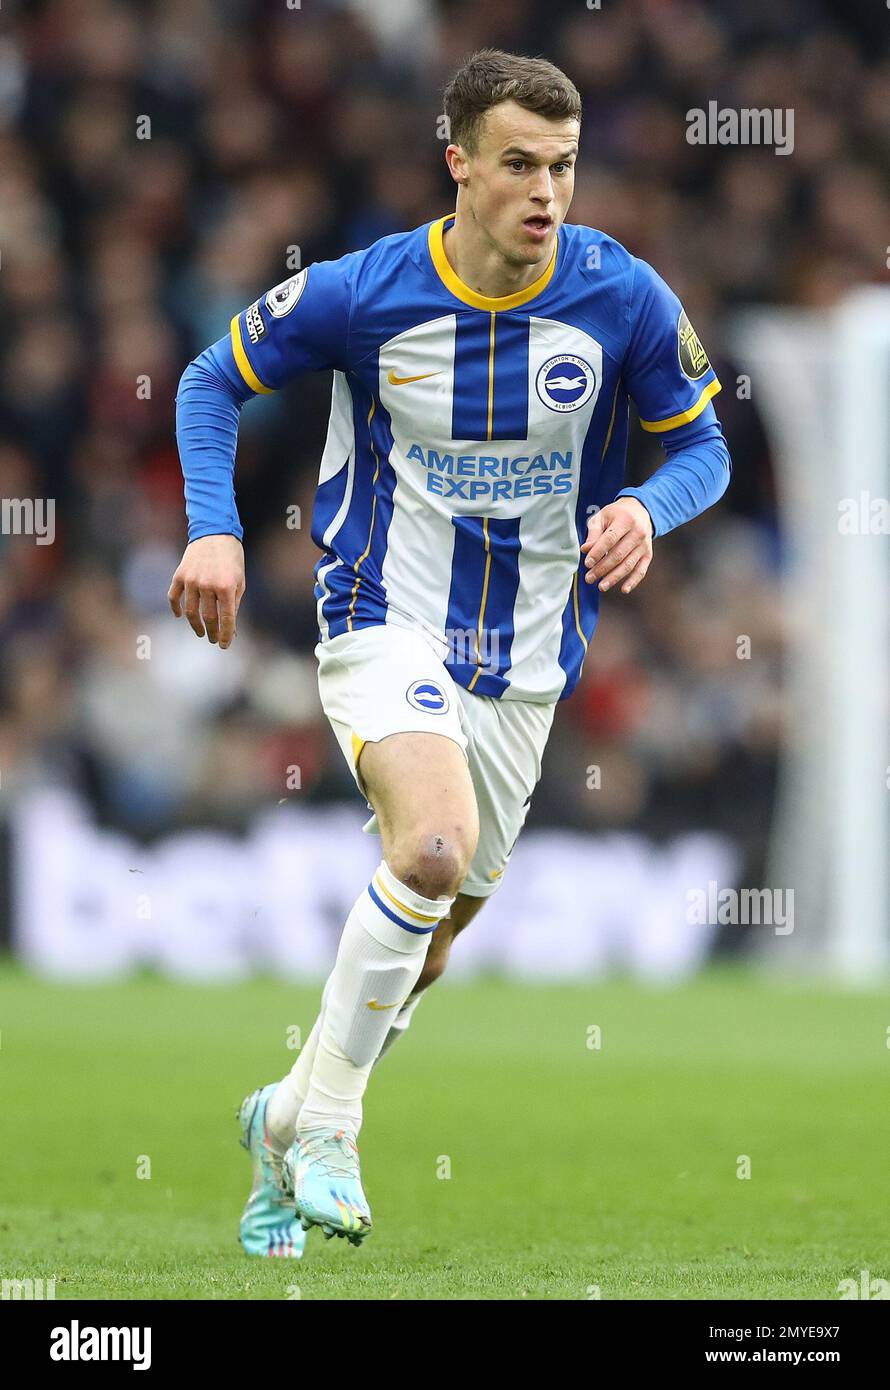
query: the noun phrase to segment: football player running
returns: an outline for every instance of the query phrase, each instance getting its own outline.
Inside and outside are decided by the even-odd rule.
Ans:
[[[454,213],[336,260],[314,264],[270,291],[233,320],[229,334],[190,363],[179,385],[177,427],[189,522],[189,542],[169,590],[170,607],[200,636],[226,649],[233,642],[246,573],[232,479],[242,404],[310,370],[334,370],[331,416],[313,513],[312,534],[321,554],[317,569],[319,690],[325,711],[381,838],[381,862],[348,915],[314,1028],[288,1076],[249,1095],[240,1111],[242,1138],[254,1161],[253,1190],[240,1222],[247,1253],[299,1257],[311,1225],[359,1243],[372,1228],[356,1147],[371,1068],[406,1029],[423,993],[445,970],[452,943],[498,887],[527,814],[557,702],[572,693],[595,626],[601,592],[633,593],[652,564],[653,540],[696,516],[721,496],[729,480],[730,459],[711,400],[720,385],[679,301],[653,269],[599,230],[567,223],[581,128],[581,98],[567,76],[548,62],[487,50],[471,56],[445,89],[451,140],[444,155],[457,192]],[[663,464],[638,489],[624,486],[629,398],[666,449]]]

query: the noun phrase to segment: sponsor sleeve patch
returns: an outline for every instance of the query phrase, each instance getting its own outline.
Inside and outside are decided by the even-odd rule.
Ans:
[[[710,368],[709,359],[685,311],[681,310],[678,321],[678,352],[681,369],[687,378],[694,381],[700,379]]]
[[[255,301],[245,312],[245,321],[249,338],[252,344],[256,345],[266,334],[267,330],[261,314],[260,301]]]

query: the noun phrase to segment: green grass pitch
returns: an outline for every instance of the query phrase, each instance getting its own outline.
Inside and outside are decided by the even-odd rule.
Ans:
[[[245,1093],[288,1070],[287,1028],[312,1026],[318,992],[263,978],[235,986],[188,986],[146,975],[121,985],[50,985],[8,965],[0,969],[0,1070],[3,1125],[0,1164],[0,1277],[56,1279],[57,1298],[400,1299],[606,1299],[835,1298],[843,1278],[890,1277],[888,998],[884,994],[848,995],[816,987],[770,983],[749,972],[716,971],[670,990],[620,980],[573,987],[528,987],[500,981],[437,986],[416,1013],[413,1025],[372,1077],[361,1141],[365,1183],[375,1220],[374,1233],[360,1250],[312,1233],[302,1262],[247,1259],[237,1243],[237,1222],[249,1182],[249,1160],[238,1144],[234,1111]],[[150,1178],[136,1176],[143,1155],[151,1161]],[[750,1179],[736,1176],[744,1155],[750,1159]]]

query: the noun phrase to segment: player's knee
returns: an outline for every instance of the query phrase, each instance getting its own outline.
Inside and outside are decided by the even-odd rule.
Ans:
[[[468,871],[473,851],[469,837],[461,834],[444,835],[433,831],[413,836],[407,841],[397,846],[390,867],[399,880],[423,896],[434,899],[456,895]]]

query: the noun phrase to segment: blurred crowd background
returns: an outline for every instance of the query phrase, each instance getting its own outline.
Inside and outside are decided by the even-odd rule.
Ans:
[[[454,204],[441,135],[441,87],[466,54],[489,44],[554,59],[580,87],[586,111],[572,221],[599,226],[655,265],[681,296],[725,387],[715,402],[734,457],[734,481],[721,507],[656,546],[656,564],[633,599],[608,596],[579,691],[560,708],[529,824],[639,828],[659,838],[689,827],[723,828],[741,843],[752,874],[763,853],[783,732],[781,669],[784,615],[776,593],[784,552],[767,438],[728,347],[728,316],[747,302],[830,305],[850,286],[883,278],[890,227],[890,72],[885,8],[865,1],[721,0],[712,3],[527,0],[368,0],[364,3],[270,0],[5,0],[0,39],[0,498],[55,498],[56,543],[0,534],[0,815],[31,785],[60,782],[81,789],[102,821],[145,837],[185,823],[240,824],[255,808],[296,793],[284,770],[298,766],[301,798],[356,797],[315,696],[313,549],[308,522],[328,411],[330,380],[313,376],[243,411],[236,488],[245,535],[249,583],[236,643],[227,654],[208,647],[170,617],[165,594],[186,540],[182,485],[173,434],[174,392],[186,362],[226,331],[230,316],[300,264],[337,256],[441,215]],[[686,109],[719,105],[794,108],[794,154],[686,143]],[[636,430],[630,468],[636,482],[660,464],[658,439]],[[751,637],[752,659],[738,659],[738,636]],[[302,529],[286,524],[292,506],[301,507]]]

